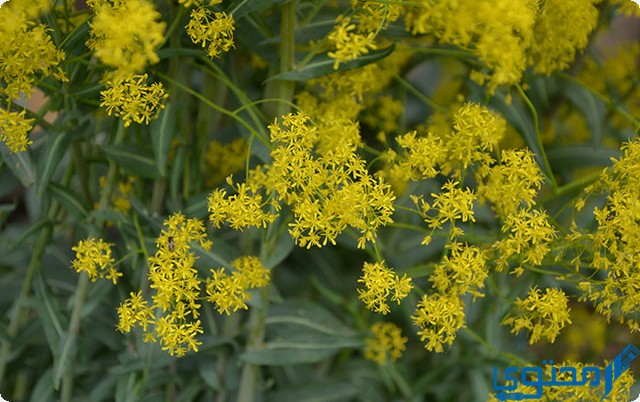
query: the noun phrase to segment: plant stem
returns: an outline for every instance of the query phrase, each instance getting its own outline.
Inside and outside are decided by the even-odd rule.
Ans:
[[[31,290],[33,279],[37,271],[41,266],[41,262],[42,256],[50,240],[53,230],[53,223],[60,210],[60,205],[57,200],[53,200],[48,211],[47,218],[52,224],[45,225],[36,242],[19,295],[15,303],[15,309],[14,313],[11,317],[7,332],[9,336],[8,340],[2,342],[0,349],[0,390],[5,379],[6,367],[11,349],[12,340],[16,337],[21,326],[27,315],[26,300],[29,296]],[[69,164],[62,179],[62,183],[65,187],[70,183],[73,173],[73,164]]]
[[[79,333],[81,313],[88,292],[90,280],[88,276],[85,272],[81,272],[79,276],[67,337],[61,351],[60,361],[70,360],[69,365],[64,375],[61,394],[61,401],[66,402],[70,402],[72,397],[73,385],[73,364],[75,360],[75,351],[73,346]],[[104,189],[99,201],[98,210],[101,211],[106,209],[109,199],[114,187],[117,174],[117,163],[110,161]],[[123,141],[125,134],[124,123],[120,121],[113,144],[116,145]],[[96,235],[103,223],[103,218],[98,217],[92,230],[90,236]]]

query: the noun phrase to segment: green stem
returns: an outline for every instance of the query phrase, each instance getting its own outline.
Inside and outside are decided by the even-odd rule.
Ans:
[[[264,341],[266,318],[266,314],[268,303],[268,286],[260,290],[262,302],[260,306],[252,306],[248,325],[249,331],[247,343],[247,351],[249,351],[261,349]],[[237,402],[255,402],[256,394],[260,380],[259,366],[250,363],[246,363],[242,370],[239,387]]]
[[[70,402],[72,398],[73,384],[73,364],[75,360],[75,351],[73,346],[79,333],[81,314],[88,291],[90,281],[88,275],[83,271],[79,276],[75,297],[68,330],[68,336],[62,348],[61,355],[59,361],[64,361],[68,359],[70,362],[63,379],[61,395],[61,401],[66,402]],[[117,174],[117,163],[110,161],[104,190],[99,201],[98,210],[102,211],[106,209],[108,204],[109,198],[114,188]],[[121,143],[125,136],[124,122],[120,121],[114,142],[114,145]],[[89,236],[95,236],[104,222],[102,218],[97,218],[94,226]]]
[[[295,11],[296,1],[291,1],[282,6],[281,35],[281,39],[279,52],[280,62],[278,73],[280,74],[293,70],[295,59],[295,36],[296,16]],[[272,97],[292,101],[295,86],[295,82],[286,80],[275,80],[271,85],[267,94],[270,99]],[[287,103],[276,103],[267,109],[271,117],[278,117],[288,113],[291,109]]]
[[[396,74],[394,77],[394,79],[411,93],[424,103],[434,109],[434,110],[441,111],[447,110],[445,108],[437,104],[429,98],[423,94],[414,87],[407,81],[398,75]]]
[[[12,340],[17,336],[18,332],[21,327],[24,320],[27,316],[27,301],[32,285],[33,279],[37,271],[41,266],[41,262],[42,256],[50,240],[53,230],[53,223],[60,210],[60,205],[57,200],[53,200],[50,207],[46,218],[52,223],[45,226],[36,242],[19,295],[15,303],[15,309],[14,313],[11,317],[7,332],[10,338],[2,342],[0,349],[0,390],[5,379],[6,367],[11,349]],[[69,164],[62,179],[62,183],[65,187],[70,183],[73,173],[73,164]]]
[[[547,177],[551,183],[554,189],[557,189],[557,184],[553,174],[552,170],[542,143],[540,132],[539,123],[539,118],[535,107],[520,85],[516,83],[516,88],[523,100],[527,105],[532,115],[537,146],[539,150],[541,159],[543,160],[544,167],[548,175],[543,172]]]

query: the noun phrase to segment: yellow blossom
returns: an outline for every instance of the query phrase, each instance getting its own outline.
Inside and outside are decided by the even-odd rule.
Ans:
[[[392,323],[377,322],[371,326],[372,338],[367,338],[365,342],[365,351],[364,355],[366,359],[376,362],[377,364],[382,365],[398,360],[402,355],[406,347],[407,338],[402,336],[401,328]]]
[[[165,92],[162,83],[153,83],[150,85],[146,85],[147,74],[141,75],[132,75],[125,78],[117,78],[112,76],[108,78],[105,85],[106,89],[101,91],[102,101],[100,106],[106,107],[107,112],[123,119],[125,127],[129,126],[132,122],[148,124],[150,120],[155,118],[161,109],[165,107],[163,101],[169,96]]]
[[[25,118],[25,111],[13,112],[0,108],[0,141],[4,142],[9,150],[14,153],[25,151],[32,142],[27,136],[27,134],[32,128],[33,119],[29,119]]]
[[[72,267],[79,273],[85,271],[91,280],[95,281],[99,278],[106,278],[110,280],[115,284],[117,283],[117,278],[123,274],[114,270],[113,265],[115,261],[112,256],[111,248],[112,244],[104,242],[102,239],[97,239],[90,237],[85,240],[81,240],[76,246],[72,247],[72,251],[76,251],[76,256],[72,263]]]
[[[165,23],[158,21],[162,15],[155,9],[154,3],[146,0],[118,0],[114,1],[94,0],[87,2],[95,14],[90,24],[91,28],[91,37],[87,43],[88,47],[93,50],[97,58],[106,65],[115,68],[119,77],[125,77],[137,73],[142,72],[147,65],[157,63],[159,59],[154,49],[163,43]]]
[[[474,298],[484,296],[481,291],[484,287],[484,282],[488,275],[488,268],[486,263],[487,255],[486,251],[474,246],[455,242],[448,244],[449,254],[444,257],[442,262],[436,265],[435,269],[430,278],[438,292],[442,294],[448,294],[462,296],[468,293],[472,294]]]
[[[228,15],[224,12],[216,12],[214,13],[203,7],[199,7],[191,11],[189,22],[185,28],[188,35],[195,44],[201,43],[203,48],[207,47],[207,54],[212,58],[218,57],[223,52],[228,52],[234,45],[233,32],[235,28],[233,15]]]
[[[375,32],[361,33],[354,32],[356,28],[349,17],[344,17],[340,16],[336,21],[334,29],[328,34],[327,38],[331,44],[335,47],[335,51],[328,52],[328,55],[335,60],[333,69],[337,69],[341,63],[347,62],[355,59],[364,54],[366,54],[371,50],[378,48],[374,42],[375,36]]]
[[[503,325],[510,325],[514,328],[510,331],[517,334],[522,329],[529,331],[529,343],[533,344],[544,338],[553,343],[563,327],[567,324],[571,323],[568,304],[568,299],[564,292],[560,289],[554,288],[547,288],[543,294],[535,287],[529,290],[527,298],[523,300],[519,298],[515,301],[516,312],[514,316],[509,316],[503,321]]]
[[[435,293],[431,295],[424,295],[418,304],[415,313],[411,318],[414,324],[420,328],[418,334],[423,342],[426,340],[425,347],[428,351],[434,351],[440,353],[444,351],[443,344],[452,345],[456,337],[457,332],[465,326],[464,304],[458,296]]]
[[[483,165],[477,173],[479,183],[477,193],[480,201],[491,201],[498,215],[503,217],[514,213],[523,206],[527,209],[535,204],[534,198],[543,181],[542,173],[531,152],[526,148],[522,149],[502,150],[500,163],[490,167]]]
[[[375,312],[386,314],[391,311],[387,302],[388,297],[392,294],[391,299],[399,304],[401,300],[406,297],[413,287],[411,283],[411,279],[404,274],[401,279],[392,269],[385,266],[384,262],[372,263],[364,262],[363,275],[357,282],[365,284],[365,289],[357,289],[359,298],[363,301],[368,309]]]
[[[597,25],[599,13],[596,5],[602,0],[546,0],[536,20],[534,31],[535,40],[531,44],[531,54],[530,61],[533,65],[536,72],[549,75],[555,71],[567,69],[573,61],[578,50],[583,50],[588,43],[589,36]]]

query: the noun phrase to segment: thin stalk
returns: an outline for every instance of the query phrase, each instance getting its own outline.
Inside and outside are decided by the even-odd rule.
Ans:
[[[7,362],[11,351],[12,341],[17,336],[18,332],[27,316],[27,305],[26,301],[30,293],[34,276],[41,265],[42,256],[50,240],[53,230],[53,223],[60,210],[60,205],[57,200],[53,200],[48,211],[47,218],[52,224],[46,225],[37,240],[28,266],[25,278],[22,284],[21,289],[15,304],[15,309],[14,313],[11,317],[7,331],[9,339],[2,342],[0,349],[0,389],[1,389],[5,378]],[[69,164],[62,180],[62,184],[66,186],[70,183],[73,173],[73,164]]]
[[[523,100],[527,105],[532,115],[537,145],[539,149],[540,155],[543,161],[545,169],[549,174],[547,178],[548,178],[552,185],[554,189],[557,189],[557,183],[553,175],[552,170],[542,143],[540,132],[539,123],[539,118],[535,107],[531,101],[522,88],[518,83],[515,87]],[[547,175],[543,171],[543,174]]]
[[[63,377],[61,396],[61,401],[66,402],[70,402],[72,398],[73,384],[73,363],[75,360],[75,354],[73,350],[73,346],[80,330],[80,323],[81,313],[88,291],[90,281],[88,275],[84,272],[80,272],[75,297],[68,330],[68,336],[62,349],[61,353],[60,362],[68,358],[71,362]],[[98,206],[98,210],[105,210],[108,204],[109,198],[114,188],[117,174],[117,166],[115,162],[110,161],[104,191],[101,195]],[[126,131],[122,120],[119,124],[115,139],[113,144],[116,145],[122,142]],[[97,218],[90,235],[96,235],[103,222],[103,218]]]

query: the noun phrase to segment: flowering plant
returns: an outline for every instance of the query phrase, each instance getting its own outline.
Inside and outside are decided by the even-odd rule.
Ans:
[[[10,0],[0,8],[0,251],[4,256],[0,278],[0,393],[12,400],[211,400],[224,401],[385,400],[493,401],[491,367],[536,362],[542,358],[606,365],[605,342],[629,343],[640,328],[640,107],[639,43],[613,36],[617,46],[603,46],[620,23],[637,28],[640,11],[630,0],[334,0],[86,0]],[[600,396],[570,386],[545,396],[546,400],[600,400]],[[628,400],[633,379],[629,371],[618,380],[608,400]]]

